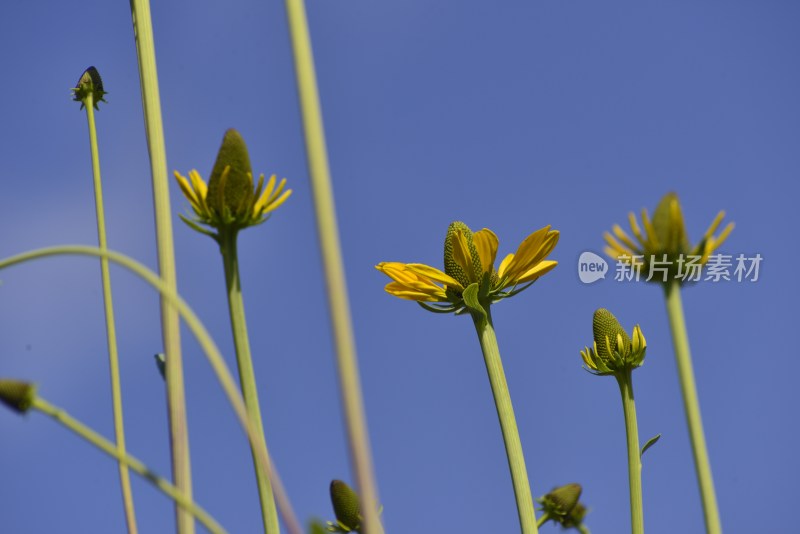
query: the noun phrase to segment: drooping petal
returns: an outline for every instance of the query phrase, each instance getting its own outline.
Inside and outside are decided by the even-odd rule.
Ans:
[[[442,302],[447,300],[443,290],[440,295],[435,292],[429,292],[417,291],[408,288],[397,282],[391,282],[385,286],[386,292],[392,295],[402,299],[426,302]]]
[[[634,244],[632,240],[626,232],[617,224],[615,224],[612,229],[616,238],[626,245],[631,251],[635,251],[638,247]]]
[[[533,281],[555,268],[558,263],[557,261],[547,260],[536,263],[537,265],[524,273],[515,281],[515,284],[521,284]]]
[[[470,282],[474,282],[472,274],[473,270],[471,255],[467,238],[463,232],[459,229],[455,233],[453,241],[453,259],[466,275]]]
[[[418,274],[418,275],[426,277],[434,281],[439,282],[459,291],[463,291],[464,289],[462,285],[456,280],[440,270],[424,264],[415,263],[405,264],[407,269]]]
[[[419,300],[427,302],[439,302],[447,300],[446,292],[444,288],[436,284],[430,277],[422,275],[401,262],[382,262],[375,267],[395,281],[386,286],[386,291],[393,295],[410,300]],[[438,272],[442,277],[449,278],[444,273]],[[427,267],[417,263],[416,266]],[[435,269],[428,267],[432,271],[437,271]]]
[[[491,273],[493,269],[498,247],[499,240],[495,234],[487,228],[483,229],[473,234],[473,242],[477,249],[481,260],[482,270],[485,273]]]

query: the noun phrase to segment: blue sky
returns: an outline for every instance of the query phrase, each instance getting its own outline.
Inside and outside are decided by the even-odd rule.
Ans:
[[[657,286],[603,281],[584,286],[577,277],[577,258],[583,250],[602,252],[602,232],[671,191],[680,194],[691,239],[697,239],[720,208],[737,226],[722,252],[763,256],[759,282],[702,283],[683,292],[706,434],[725,533],[786,532],[797,492],[797,360],[794,356],[798,253],[792,235],[800,165],[800,69],[796,60],[800,7],[794,2],[454,2],[370,2],[353,0],[308,5],[370,430],[387,532],[515,533],[518,524],[503,447],[479,346],[469,318],[435,315],[383,293],[384,277],[373,266],[380,261],[417,261],[440,267],[443,236],[452,219],[497,232],[501,254],[512,252],[527,234],[549,223],[562,234],[553,256],[561,264],[524,293],[492,309],[535,496],[570,481],[583,484],[588,526],[596,533],[625,532],[629,524],[624,426],[616,383],[583,372],[578,351],[591,341],[591,315],[598,306],[610,308],[628,329],[639,322],[649,343],[645,365],[633,375],[642,441],[659,432],[664,437],[643,459],[644,516],[648,533],[704,531],[663,298]],[[169,168],[208,176],[225,128],[236,127],[248,142],[254,171],[286,177],[294,194],[266,225],[244,232],[240,242],[242,279],[269,446],[299,517],[332,517],[327,494],[330,479],[350,477],[284,9],[281,2],[182,2],[152,6]],[[9,3],[0,24],[4,85],[2,102],[4,181],[0,257],[59,243],[97,243],[85,116],[68,92],[88,65],[98,67],[109,95],[97,116],[110,246],[155,267],[152,198],[133,37],[127,4],[93,1],[81,5]],[[113,435],[99,270],[92,260],[66,257],[0,272],[0,375],[35,381],[42,395],[108,436]],[[17,534],[124,531],[115,463],[37,413],[24,418],[0,410],[3,530]],[[259,512],[248,446],[198,346],[185,331],[184,344],[195,497],[233,533],[258,531]],[[112,269],[129,448],[155,470],[169,473],[164,391],[151,356],[161,350],[157,298],[145,284],[118,268]],[[200,315],[233,365],[221,261],[214,242],[188,229],[176,217],[189,207],[172,183],[179,290]],[[171,502],[138,478],[133,487],[142,532],[167,532],[172,526]]]

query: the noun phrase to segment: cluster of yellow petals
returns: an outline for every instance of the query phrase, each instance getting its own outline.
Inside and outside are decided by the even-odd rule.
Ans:
[[[482,270],[481,274],[493,274],[491,292],[495,292],[522,284],[534,281],[554,268],[558,262],[545,259],[553,249],[558,241],[559,233],[547,226],[527,236],[519,246],[516,252],[508,254],[502,261],[495,272],[494,267],[499,241],[494,232],[485,228],[472,234],[473,243],[478,252]],[[384,289],[389,293],[400,298],[424,302],[447,302],[451,300],[447,293],[448,289],[459,295],[466,289],[463,284],[439,269],[419,263],[383,262],[375,267],[393,280]],[[453,258],[466,273],[474,273],[469,246],[466,236],[459,231],[453,250]],[[470,275],[470,282],[481,282]]]

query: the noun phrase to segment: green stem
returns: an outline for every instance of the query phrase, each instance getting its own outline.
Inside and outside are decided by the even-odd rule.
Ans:
[[[193,311],[179,295],[157,275],[140,263],[125,255],[111,251],[83,245],[66,245],[38,249],[0,260],[0,270],[21,263],[50,256],[67,255],[82,255],[108,259],[112,262],[120,265],[136,274],[157,290],[170,306],[174,306],[200,345],[207,358],[252,446],[257,447],[260,466],[269,473],[275,495],[276,503],[289,532],[293,534],[303,534],[303,530],[291,506],[277,470],[272,466],[266,447],[251,424],[242,396],[228,367],[218,348],[205,327]]]
[[[109,262],[107,258],[101,258],[101,271],[110,373],[112,396],[112,405],[117,451],[122,458],[126,455],[126,449],[117,340],[111,288]],[[87,111],[95,194],[95,199],[99,245],[100,249],[107,250],[107,242],[98,147],[95,122],[93,94],[89,92],[83,103]],[[138,533],[128,466],[121,462],[118,466],[126,521],[129,534]]]
[[[487,306],[485,316],[473,311],[472,315],[481,345],[501,428],[513,484],[521,530],[522,534],[534,534],[538,533],[531,490],[526,469],[524,457],[509,390],[504,373],[498,345],[492,322],[491,316]]]
[[[189,497],[167,481],[154,473],[138,459],[130,455],[120,453],[119,448],[96,432],[79,421],[73,418],[64,410],[53,405],[38,396],[31,407],[49,416],[82,438],[135,472],[147,480],[175,501],[177,505],[199,520],[209,531],[215,534],[225,534],[225,529],[210,516],[205,510],[194,503]]]
[[[643,534],[644,530],[641,476],[641,457],[639,444],[638,429],[632,381],[632,369],[627,369],[616,376],[621,394],[626,431],[629,480],[631,524],[632,534]]]
[[[581,534],[590,534],[590,530],[585,525],[581,524],[576,527],[580,533]]]
[[[262,419],[250,348],[238,265],[237,238],[238,231],[220,232],[219,241],[223,259],[231,325],[236,352],[239,375],[244,401],[254,429],[265,442]],[[259,465],[256,447],[251,447],[260,499],[261,509],[265,533],[276,534],[280,532],[273,493],[268,474]]]
[[[693,454],[696,473],[700,490],[705,520],[707,534],[720,534],[722,530],[713,481],[703,428],[683,309],[681,298],[679,281],[672,281],[664,285],[666,302],[682,393],[685,412]]]
[[[305,8],[303,0],[285,0],[293,52],[299,99],[303,121],[307,154],[316,215],[317,228],[325,275],[330,314],[335,341],[341,395],[348,434],[350,453],[362,506],[366,534],[380,534],[382,529],[378,513],[378,500],[359,374],[342,258],[319,98],[311,44]]]
[[[538,528],[543,526],[550,518],[550,514],[546,512],[544,512],[539,518],[536,523],[537,527]]]
[[[150,7],[148,0],[130,0],[139,69],[153,187],[154,207],[159,271],[165,283],[177,292],[171,212],[169,196],[166,157]],[[183,371],[178,314],[162,296],[161,303],[162,336],[164,344],[168,409],[173,475],[176,485],[191,498],[192,488]],[[176,507],[176,519],[179,534],[195,534],[195,525],[190,515]]]

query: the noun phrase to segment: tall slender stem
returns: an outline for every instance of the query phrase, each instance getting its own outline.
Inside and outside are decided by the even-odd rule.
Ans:
[[[351,320],[334,202],[312,50],[305,8],[303,0],[285,0],[293,50],[299,97],[303,121],[307,153],[316,214],[317,226],[325,274],[330,313],[335,340],[340,386],[350,447],[351,460],[353,465],[364,516],[366,534],[379,534],[382,530],[377,511],[378,495],[374,474]]]
[[[158,258],[160,275],[166,284],[176,290],[177,286],[172,229],[172,214],[170,206],[165,147],[150,8],[148,0],[130,0],[139,67],[142,97],[152,176]],[[180,342],[178,313],[161,297],[161,317],[166,369],[167,395],[173,474],[176,486],[191,497],[192,489],[182,359]],[[176,506],[176,517],[179,534],[194,534],[195,526],[191,515]]]
[[[259,401],[250,349],[238,264],[237,241],[237,230],[221,232],[219,239],[223,259],[231,325],[236,351],[240,382],[247,411],[254,429],[266,445]],[[259,464],[256,447],[251,446],[260,500],[264,530],[267,534],[276,534],[280,531],[271,482],[267,473]]]
[[[715,491],[703,428],[683,309],[679,281],[671,281],[664,285],[666,303],[668,313],[686,417],[691,443],[696,473],[700,491],[707,534],[718,534],[722,531]]]
[[[138,459],[130,455],[120,453],[119,448],[96,432],[71,416],[63,410],[38,397],[34,401],[31,407],[49,416],[77,435],[107,454],[146,479],[171,498],[180,506],[200,521],[212,534],[224,534],[225,530],[203,509],[197,505],[182,492],[165,480],[154,473]]]
[[[498,345],[490,313],[487,305],[485,317],[477,312],[472,314],[473,319],[481,346],[500,424],[513,485],[522,534],[534,534],[538,533],[533,500],[520,439],[507,382],[503,368]]]
[[[626,433],[629,480],[631,525],[632,534],[644,534],[643,508],[641,478],[641,457],[639,443],[637,418],[636,414],[632,381],[632,370],[628,369],[616,376],[620,390],[622,401]]]
[[[112,405],[117,451],[122,458],[126,455],[126,449],[117,340],[110,277],[109,262],[107,258],[101,258],[101,271],[109,362],[112,397]],[[89,131],[94,185],[99,248],[103,250],[108,250],[107,242],[98,146],[94,113],[94,99],[91,91],[83,102],[86,108]],[[129,534],[138,533],[128,466],[121,461],[118,466],[127,527]]]

